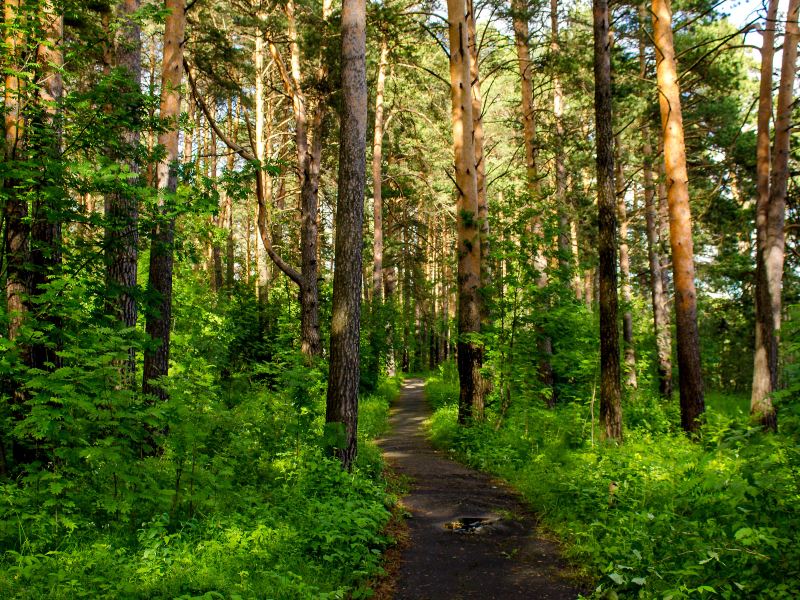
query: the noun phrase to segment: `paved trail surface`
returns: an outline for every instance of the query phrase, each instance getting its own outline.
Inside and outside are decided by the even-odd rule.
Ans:
[[[410,543],[402,555],[394,600],[538,600],[572,600],[578,596],[579,588],[562,576],[564,567],[555,544],[537,536],[535,519],[525,507],[519,495],[485,474],[462,466],[432,448],[424,433],[423,422],[432,413],[423,396],[423,381],[408,380],[393,408],[391,418],[391,433],[378,442],[396,473],[411,478],[411,490],[402,503],[412,515],[408,520]],[[468,529],[472,518],[484,526],[469,534],[458,528],[459,519]]]

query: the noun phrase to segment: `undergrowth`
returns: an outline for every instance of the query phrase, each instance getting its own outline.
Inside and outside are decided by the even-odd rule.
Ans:
[[[456,426],[458,385],[454,367],[448,364],[426,382],[426,394],[436,410],[429,424],[433,442],[470,465],[498,474],[520,490],[548,528],[564,541],[566,557],[582,567],[595,584],[594,598],[756,598],[787,599],[800,597],[800,448],[797,442],[800,419],[788,407],[781,413],[782,433],[767,436],[749,425],[742,400],[720,394],[709,394],[708,420],[699,443],[690,442],[679,430],[679,417],[674,403],[663,403],[642,392],[626,401],[623,409],[626,420],[625,439],[621,446],[601,444],[592,434],[591,399],[558,405],[554,411],[531,399],[515,398],[498,429],[498,414],[489,410],[487,422],[464,429]]]
[[[380,573],[381,551],[391,542],[383,533],[394,501],[382,477],[383,463],[372,439],[387,427],[388,405],[400,386],[397,380],[385,381],[360,403],[360,457],[352,473],[343,472],[338,462],[326,457],[321,444],[325,397],[322,373],[297,365],[283,374],[280,388],[241,381],[224,390],[181,389],[180,374],[173,378],[172,402],[186,412],[174,422],[163,455],[140,460],[115,474],[115,488],[110,492],[98,479],[104,468],[61,474],[57,468],[40,472],[38,481],[5,483],[0,490],[0,542],[6,550],[0,563],[0,598],[132,598],[241,598],[302,599],[363,598],[372,594],[364,582]]]

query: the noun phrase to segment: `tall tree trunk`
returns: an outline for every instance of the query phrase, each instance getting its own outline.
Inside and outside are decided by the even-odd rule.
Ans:
[[[784,255],[784,219],[788,177],[788,157],[791,123],[792,89],[796,71],[798,32],[798,1],[792,0],[789,5],[783,47],[782,64],[775,118],[775,132],[773,153],[770,158],[769,120],[771,115],[772,74],[777,0],[770,0],[763,35],[760,95],[759,100],[757,150],[757,184],[756,227],[757,239],[755,300],[756,320],[753,387],[751,398],[751,414],[760,420],[765,429],[777,430],[777,418],[771,395],[778,387],[778,348],[782,300],[781,295]]]
[[[375,116],[372,163],[373,207],[373,260],[372,283],[373,301],[379,303],[382,297],[383,287],[383,241],[382,168],[382,149],[384,118],[384,94],[388,61],[388,41],[385,35],[381,42],[381,49],[376,87]]]
[[[768,224],[770,169],[770,148],[771,144],[770,125],[772,114],[772,91],[775,35],[775,25],[779,0],[770,0],[762,34],[760,85],[757,124],[756,170],[757,174],[756,229],[756,261],[754,301],[755,307],[755,342],[753,380],[751,394],[751,414],[758,418],[768,427],[772,427],[775,420],[775,412],[770,395],[773,390],[773,379],[771,370],[772,354],[775,348],[773,323],[764,261]]]
[[[552,56],[551,61],[554,66],[553,79],[553,111],[555,130],[555,198],[559,222],[558,244],[559,256],[559,267],[564,273],[568,272],[572,265],[569,215],[566,200],[566,172],[563,151],[564,133],[563,118],[563,93],[558,71],[557,58],[560,52],[558,18],[558,0],[550,0],[551,39],[550,48]]]
[[[59,274],[62,261],[62,231],[61,222],[65,207],[66,192],[51,181],[58,179],[55,173],[48,172],[60,159],[62,141],[59,103],[62,97],[63,85],[61,70],[64,61],[62,52],[63,32],[63,17],[51,3],[45,3],[41,17],[45,40],[37,47],[37,59],[40,76],[35,122],[40,131],[36,137],[39,141],[35,150],[42,167],[44,180],[34,196],[31,235],[31,256],[32,280],[31,291],[34,296],[39,296],[46,292],[46,284]],[[43,341],[32,344],[31,352],[31,366],[41,370],[60,367],[60,359],[57,353],[62,323],[60,317],[49,313],[46,309],[40,311],[39,320],[50,325]]]
[[[610,13],[607,0],[593,0],[594,59],[596,144],[597,187],[599,220],[598,252],[599,256],[600,352],[600,417],[605,438],[620,440],[622,435],[618,318],[617,275],[616,266],[616,209],[614,179],[614,138],[612,126],[611,70],[609,28]]]
[[[479,71],[479,45],[477,33],[475,8],[473,0],[467,0],[467,15],[468,39],[470,59],[470,75],[473,128],[473,145],[476,182],[478,197],[478,213],[480,240],[481,282],[481,292],[479,296],[482,322],[487,323],[489,318],[488,305],[485,296],[489,289],[490,281],[489,248],[489,240],[488,201],[486,175],[486,162],[484,148],[485,135],[483,125],[481,83]]]
[[[321,341],[319,327],[318,260],[318,194],[325,101],[319,98],[310,123],[307,114],[307,97],[303,91],[300,62],[301,56],[295,14],[295,0],[288,0],[284,10],[287,17],[290,54],[290,70],[286,68],[275,44],[270,42],[269,49],[281,75],[287,94],[291,99],[295,121],[295,138],[298,160],[298,175],[300,184],[301,250],[301,278],[291,277],[300,288],[301,319],[301,351],[308,357],[318,356],[321,352]],[[317,75],[320,80],[325,80],[327,69],[322,55]],[[323,2],[323,20],[327,21],[330,11],[330,2]],[[265,248],[274,261],[275,255],[270,248]],[[285,268],[276,262],[283,272],[288,274]],[[309,135],[313,132],[314,137],[309,144]],[[267,241],[263,232],[261,239]]]
[[[25,366],[30,366],[31,351],[29,345],[20,339],[21,330],[30,310],[29,300],[31,281],[29,265],[30,257],[30,230],[27,200],[18,188],[20,181],[8,177],[2,182],[6,195],[4,211],[5,225],[6,313],[8,320],[8,340],[15,343],[20,363]],[[7,56],[4,97],[4,118],[5,132],[4,157],[6,162],[25,160],[25,122],[22,112],[26,90],[25,79],[19,75],[24,69],[23,63],[24,43],[19,0],[4,0],[5,49]],[[14,421],[24,418],[23,406],[27,398],[20,381],[13,381],[10,400]],[[13,437],[12,442],[12,458],[14,465],[22,466],[34,460],[36,454],[26,445]]]
[[[168,393],[157,380],[168,375],[171,317],[174,250],[174,217],[170,208],[177,189],[177,166],[179,147],[180,88],[183,75],[183,46],[186,21],[184,0],[166,0],[166,8],[170,11],[165,22],[162,68],[160,118],[168,123],[168,129],[159,134],[158,143],[164,146],[166,154],[164,158],[157,166],[157,182],[159,193],[159,206],[157,222],[152,233],[150,256],[148,287],[156,300],[155,305],[147,316],[146,332],[157,346],[146,351],[144,357],[143,392],[165,400]]]
[[[459,412],[459,423],[464,424],[483,418],[483,387],[480,371],[482,349],[475,337],[480,333],[481,325],[479,290],[481,278],[478,192],[473,141],[473,112],[469,48],[467,34],[466,6],[464,0],[447,0],[449,28],[450,56],[450,74],[455,175],[458,197],[456,206],[458,238],[457,248],[459,301],[458,308],[458,364],[460,387]]]
[[[672,396],[672,344],[668,305],[662,272],[662,261],[659,238],[660,234],[654,187],[652,146],[650,139],[650,131],[647,115],[644,115],[642,126],[642,147],[645,214],[652,303],[654,332],[657,354],[657,367],[660,396],[669,400]],[[647,4],[641,4],[639,8],[639,58],[641,79],[645,80],[647,74],[645,50],[647,35],[645,24],[647,17]]]
[[[661,116],[667,187],[674,282],[681,414],[681,423],[685,431],[695,433],[701,424],[700,419],[705,409],[700,357],[695,291],[692,230],[680,93],[674,51],[670,0],[652,0],[652,13],[657,63],[657,78]]]
[[[334,424],[343,429],[343,443],[336,446],[335,452],[345,469],[350,469],[356,457],[359,377],[359,340],[361,297],[363,220],[365,184],[367,101],[366,74],[366,0],[343,0],[341,29],[342,35],[341,57],[342,61],[342,114],[341,118],[335,251],[330,351],[330,368],[326,412],[326,426]]]
[[[633,319],[631,306],[632,298],[630,279],[630,264],[629,249],[627,240],[629,227],[625,197],[625,187],[624,172],[621,160],[619,137],[615,141],[615,180],[616,196],[619,226],[619,266],[622,279],[621,287],[623,306],[623,337],[624,357],[626,373],[625,378],[626,385],[633,389],[637,388],[636,358],[633,334]]]
[[[529,32],[527,8],[524,0],[512,0],[512,15],[516,49],[521,81],[521,109],[523,125],[523,138],[525,150],[527,191],[531,202],[538,201],[541,197],[540,180],[537,163],[538,155],[536,136],[535,112],[532,82],[533,69],[528,40]],[[542,382],[552,389],[554,378],[550,359],[552,354],[552,340],[541,332],[538,345],[540,354],[539,375]],[[541,289],[547,286],[547,263],[543,248],[544,244],[540,241],[533,259],[533,265],[537,275],[537,286]],[[541,216],[535,216],[531,226],[533,235],[540,240],[543,238]],[[554,401],[554,393],[546,396],[546,401],[551,405]]]

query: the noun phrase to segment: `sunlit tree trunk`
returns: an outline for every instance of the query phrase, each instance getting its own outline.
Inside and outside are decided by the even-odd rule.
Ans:
[[[384,95],[388,62],[388,39],[384,36],[381,43],[381,48],[376,86],[375,115],[375,121],[373,141],[372,168],[373,203],[373,258],[372,285],[373,301],[380,302],[383,290],[383,215],[382,192],[382,150],[384,119]]]
[[[674,283],[681,414],[682,427],[688,432],[696,432],[701,424],[700,419],[705,409],[700,357],[695,290],[692,229],[680,94],[673,41],[671,8],[669,0],[653,0],[652,13],[657,63],[657,78],[661,116],[668,200]]]
[[[759,99],[757,123],[756,170],[757,199],[756,204],[756,264],[754,301],[755,305],[755,339],[753,379],[751,395],[751,413],[762,421],[766,427],[773,428],[775,424],[775,412],[770,395],[777,380],[777,368],[774,373],[771,369],[773,362],[777,367],[775,338],[764,259],[764,253],[767,241],[768,215],[770,195],[770,148],[771,144],[770,125],[772,114],[772,93],[775,34],[775,25],[779,0],[770,0],[762,33],[761,65]]]
[[[653,170],[653,156],[648,118],[645,114],[642,125],[642,149],[644,189],[644,205],[646,225],[651,294],[653,311],[653,320],[657,354],[657,366],[660,396],[668,400],[672,395],[672,344],[668,305],[663,277],[659,236],[659,225],[655,195],[655,188]],[[640,76],[643,81],[647,75],[645,49],[647,34],[644,24],[647,18],[647,6],[643,3],[639,8],[639,24],[640,28],[639,45]]]
[[[480,332],[481,317],[479,296],[480,278],[480,244],[478,194],[473,141],[473,113],[467,19],[464,0],[447,0],[449,28],[450,58],[450,72],[455,178],[458,197],[456,206],[458,239],[457,244],[458,270],[458,364],[460,388],[459,411],[459,422],[464,424],[483,417],[483,402],[480,369],[482,352],[480,344],[475,338]]]
[[[618,318],[616,230],[616,207],[614,181],[614,138],[612,126],[612,110],[609,24],[610,14],[607,0],[593,0],[594,59],[596,144],[597,186],[599,222],[598,250],[599,258],[600,352],[600,417],[605,438],[620,440],[622,434]]]
[[[169,361],[174,249],[174,217],[171,210],[174,195],[177,189],[177,166],[179,147],[180,88],[183,76],[183,46],[186,21],[184,0],[166,0],[166,7],[169,12],[165,24],[162,67],[160,118],[167,123],[167,130],[159,134],[158,143],[165,147],[165,157],[157,166],[157,183],[159,194],[159,210],[151,241],[148,288],[156,300],[147,317],[146,331],[157,346],[145,352],[144,360],[143,391],[162,399],[167,398],[167,392],[156,380],[168,374]]]
[[[473,145],[477,192],[478,196],[478,212],[480,239],[481,279],[481,287],[482,291],[479,299],[481,303],[482,321],[487,322],[489,318],[488,305],[484,300],[484,296],[488,291],[490,283],[489,244],[488,198],[487,194],[486,165],[484,147],[485,137],[483,123],[483,109],[479,68],[479,42],[477,33],[475,9],[473,0],[466,0],[467,6],[467,14],[468,40],[470,59],[470,76],[473,126]]]
[[[553,113],[555,129],[555,154],[554,158],[555,166],[555,199],[559,222],[558,244],[559,254],[559,267],[567,273],[572,266],[570,236],[570,221],[566,197],[566,172],[563,149],[564,140],[563,109],[564,103],[562,85],[558,72],[559,66],[554,64],[553,81]],[[560,52],[558,14],[558,0],[550,0],[551,39],[550,48],[553,63],[555,63]]]

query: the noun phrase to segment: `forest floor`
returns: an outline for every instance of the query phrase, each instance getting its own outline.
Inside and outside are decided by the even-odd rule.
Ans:
[[[424,397],[422,380],[411,379],[406,382],[392,409],[389,433],[378,442],[394,472],[409,480],[409,492],[401,501],[408,513],[409,543],[401,554],[394,594],[395,600],[540,599],[575,599],[581,592],[564,561],[560,558],[558,545],[538,532],[536,518],[525,506],[519,494],[486,474],[466,467],[449,459],[431,445],[426,436],[424,422],[432,413]]]

